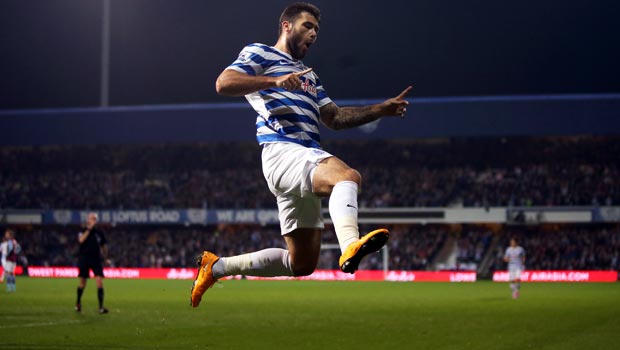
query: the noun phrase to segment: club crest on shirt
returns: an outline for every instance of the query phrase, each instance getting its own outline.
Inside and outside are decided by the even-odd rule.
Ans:
[[[326,154],[326,152],[320,149],[312,149],[311,153],[312,153],[313,156],[317,156],[318,157],[322,156]]]
[[[237,61],[243,64],[247,64],[250,63],[251,59],[252,58],[250,58],[252,54],[251,52],[244,51],[240,53],[237,59]]]

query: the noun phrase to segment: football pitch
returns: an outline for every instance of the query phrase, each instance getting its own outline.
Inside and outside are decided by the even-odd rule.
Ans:
[[[84,294],[81,314],[74,311],[77,280],[18,278],[16,294],[6,294],[2,285],[0,291],[0,349],[319,349],[614,349],[620,341],[620,283],[596,284],[524,284],[520,300],[512,300],[507,284],[487,282],[462,283],[328,282],[306,281],[223,281],[207,292],[199,308],[193,310],[189,305],[190,280],[105,280],[106,304],[111,313],[98,315],[95,282],[90,280]]]

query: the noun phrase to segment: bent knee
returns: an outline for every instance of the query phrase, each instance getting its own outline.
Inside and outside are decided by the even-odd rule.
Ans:
[[[294,270],[294,276],[297,277],[309,276],[310,275],[314,272],[315,268],[313,267],[303,267],[305,268],[295,269]]]
[[[301,265],[293,265],[292,268],[295,277],[299,277],[311,275],[315,270],[316,266],[316,264],[303,264]]]
[[[343,181],[350,181],[354,182],[358,184],[358,186],[361,186],[362,178],[360,173],[356,170],[352,168],[348,168],[342,175],[343,175]]]

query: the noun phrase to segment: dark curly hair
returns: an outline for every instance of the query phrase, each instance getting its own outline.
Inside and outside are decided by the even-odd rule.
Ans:
[[[278,34],[281,34],[282,27],[281,24],[285,21],[290,22],[294,22],[297,17],[303,12],[307,12],[316,18],[320,23],[320,18],[321,14],[319,9],[314,5],[309,3],[301,2],[296,2],[286,7],[282,13],[280,17],[278,26],[279,28]]]

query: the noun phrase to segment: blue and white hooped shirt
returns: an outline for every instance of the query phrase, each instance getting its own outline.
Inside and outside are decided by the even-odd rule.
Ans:
[[[332,102],[326,93],[317,75],[313,72],[309,72],[300,78],[302,82],[301,89],[290,91],[280,88],[272,88],[255,92],[245,96],[249,102],[258,114],[256,121],[257,140],[260,145],[272,142],[292,142],[311,148],[320,148],[319,122],[320,114],[320,108]],[[279,76],[302,71],[308,68],[300,61],[293,60],[291,56],[273,47],[257,43],[246,46],[241,52],[236,61],[226,68],[254,76]]]

